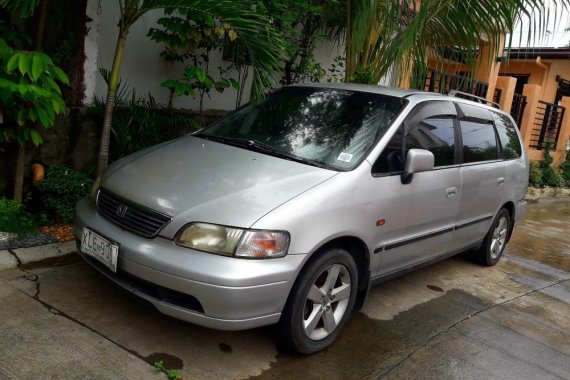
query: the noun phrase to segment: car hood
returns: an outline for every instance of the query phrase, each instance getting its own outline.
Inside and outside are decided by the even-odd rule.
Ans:
[[[102,187],[127,200],[172,216],[173,220],[160,234],[172,237],[181,226],[189,222],[198,221],[234,226],[248,227],[261,217],[275,208],[305,191],[339,173],[334,171],[315,167],[220,143],[191,136],[187,136],[134,158],[125,160],[124,165],[113,168],[113,172],[104,178]]]

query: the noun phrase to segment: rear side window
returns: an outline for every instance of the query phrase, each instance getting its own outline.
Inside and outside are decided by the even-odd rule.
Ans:
[[[434,154],[435,160],[435,167],[453,165],[455,153],[455,143],[454,120],[449,117],[432,117],[422,121],[408,133],[405,140],[406,154],[409,149],[425,149],[430,151]],[[403,167],[405,159],[402,155],[402,147],[403,141],[400,129],[392,138],[385,148],[373,167],[373,173],[377,174],[390,173],[397,173],[403,171]]]
[[[522,153],[522,149],[520,141],[516,131],[516,129],[509,117],[503,114],[492,112],[495,120],[495,124],[501,145],[504,159],[515,159],[521,157]]]
[[[497,140],[496,137],[495,130],[492,124],[488,123],[469,121],[461,120],[461,131],[463,143],[463,162],[468,163],[495,160],[498,158]]]

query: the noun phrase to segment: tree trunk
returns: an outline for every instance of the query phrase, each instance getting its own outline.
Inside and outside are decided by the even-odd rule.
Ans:
[[[113,113],[119,81],[120,68],[123,57],[125,44],[129,26],[122,24],[120,28],[111,73],[110,73],[104,118],[102,130],[97,170],[96,174],[98,178],[101,177],[108,165],[110,140]]]
[[[351,0],[347,0],[346,5],[347,9],[346,10],[346,29],[345,46],[346,52],[345,57],[346,55],[345,68],[345,82],[350,82],[350,78],[353,74],[352,39],[352,27]]]
[[[285,62],[284,71],[285,84],[288,85],[292,84],[293,83],[292,74],[292,70],[293,62],[290,60]]]
[[[200,115],[201,119],[202,127],[205,127],[206,126],[203,107],[203,102],[205,94],[201,89],[200,94],[200,100],[199,107]]]
[[[23,182],[25,166],[25,144],[19,144],[18,149],[16,165],[14,186],[14,190],[13,199],[18,202],[22,202],[23,196]]]
[[[42,50],[43,41],[43,37],[45,26],[45,22],[47,11],[48,4],[48,0],[41,0],[39,9],[36,34],[35,39],[35,43],[34,50],[38,51]]]
[[[173,113],[173,100],[175,95],[175,91],[174,89],[170,89],[168,103],[168,112],[172,117]]]

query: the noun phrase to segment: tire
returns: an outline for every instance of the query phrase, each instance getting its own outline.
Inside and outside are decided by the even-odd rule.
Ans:
[[[337,248],[325,250],[307,264],[297,279],[288,298],[277,327],[277,337],[278,346],[287,350],[303,354],[309,354],[322,350],[334,342],[351,314],[357,294],[358,284],[358,271],[353,257],[345,250]]]
[[[476,252],[476,260],[482,265],[489,266],[493,266],[498,263],[502,255],[506,245],[512,224],[510,213],[506,209],[502,208],[495,218],[480,248]]]

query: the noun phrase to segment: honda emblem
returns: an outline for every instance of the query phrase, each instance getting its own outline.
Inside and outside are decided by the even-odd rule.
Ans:
[[[122,218],[123,217],[125,216],[128,210],[128,206],[124,205],[119,205],[116,210],[116,215]]]

